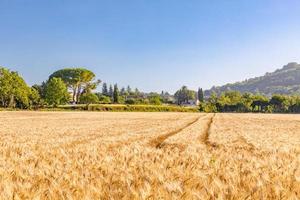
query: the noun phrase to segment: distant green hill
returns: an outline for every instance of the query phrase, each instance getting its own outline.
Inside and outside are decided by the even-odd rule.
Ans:
[[[239,91],[243,93],[247,92],[256,93],[260,93],[269,96],[273,94],[289,94],[287,95],[296,94],[300,94],[300,64],[296,63],[289,63],[282,68],[275,71],[271,73],[267,73],[263,76],[258,77],[249,79],[241,82],[238,82],[217,87],[213,87],[209,90],[205,91],[205,96],[209,96],[212,92],[216,92],[218,95],[222,92],[230,90],[234,90]]]

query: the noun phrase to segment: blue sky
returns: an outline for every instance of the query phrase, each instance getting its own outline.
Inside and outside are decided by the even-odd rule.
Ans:
[[[108,0],[104,1],[80,0],[0,0],[0,65],[18,71],[24,77],[28,84],[39,83],[47,78],[52,72],[63,67],[84,66],[94,71],[101,80],[125,86],[129,84],[145,91],[158,91],[165,90],[173,92],[182,85],[186,85],[193,89],[200,86],[206,89],[212,86],[241,80],[263,74],[281,67],[289,62],[300,62],[300,0],[227,0],[209,0],[205,1],[197,0]]]

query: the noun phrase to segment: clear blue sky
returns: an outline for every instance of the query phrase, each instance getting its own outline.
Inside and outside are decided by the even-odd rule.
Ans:
[[[84,66],[94,71],[101,80],[111,83],[116,82],[120,85],[131,85],[145,91],[158,91],[165,90],[173,92],[182,85],[186,85],[193,89],[200,86],[204,88],[245,79],[253,76],[262,75],[268,71],[272,71],[292,61],[300,62],[300,0],[209,0],[205,1],[197,0],[94,0],[0,0],[0,65],[17,71],[23,75],[28,84],[39,83],[47,78],[49,74],[62,67]]]

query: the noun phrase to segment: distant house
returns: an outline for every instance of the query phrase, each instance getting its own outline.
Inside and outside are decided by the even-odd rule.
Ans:
[[[169,94],[170,93],[164,93],[166,94],[161,94],[161,98],[162,98],[164,102],[167,102],[172,104],[176,102],[176,100],[174,96]]]
[[[192,107],[197,106],[201,103],[200,102],[197,98],[197,100],[188,100],[187,102],[180,104],[183,106],[188,106]]]

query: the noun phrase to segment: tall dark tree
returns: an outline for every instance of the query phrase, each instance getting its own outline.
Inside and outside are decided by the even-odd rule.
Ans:
[[[109,96],[108,88],[107,87],[107,83],[104,82],[102,86],[102,95],[107,96]]]
[[[119,103],[119,94],[120,96],[119,91],[117,84],[115,84],[114,87],[113,95],[113,99],[114,103]]]
[[[128,84],[127,89],[127,91],[130,96],[132,94],[132,90],[130,86]]]
[[[204,102],[204,93],[201,87],[200,89],[199,87],[198,91],[197,96],[198,94],[198,99],[200,102]]]
[[[140,94],[140,90],[139,92],[138,88],[135,88],[134,94],[137,98]]]
[[[43,81],[41,85],[35,84],[31,87],[38,91],[40,97],[43,99],[45,98],[45,92],[46,82]]]
[[[114,90],[113,91],[113,87],[110,83],[109,89],[108,96],[112,98],[113,98],[113,94]]]
[[[120,95],[126,95],[126,90],[123,86],[120,91]]]

